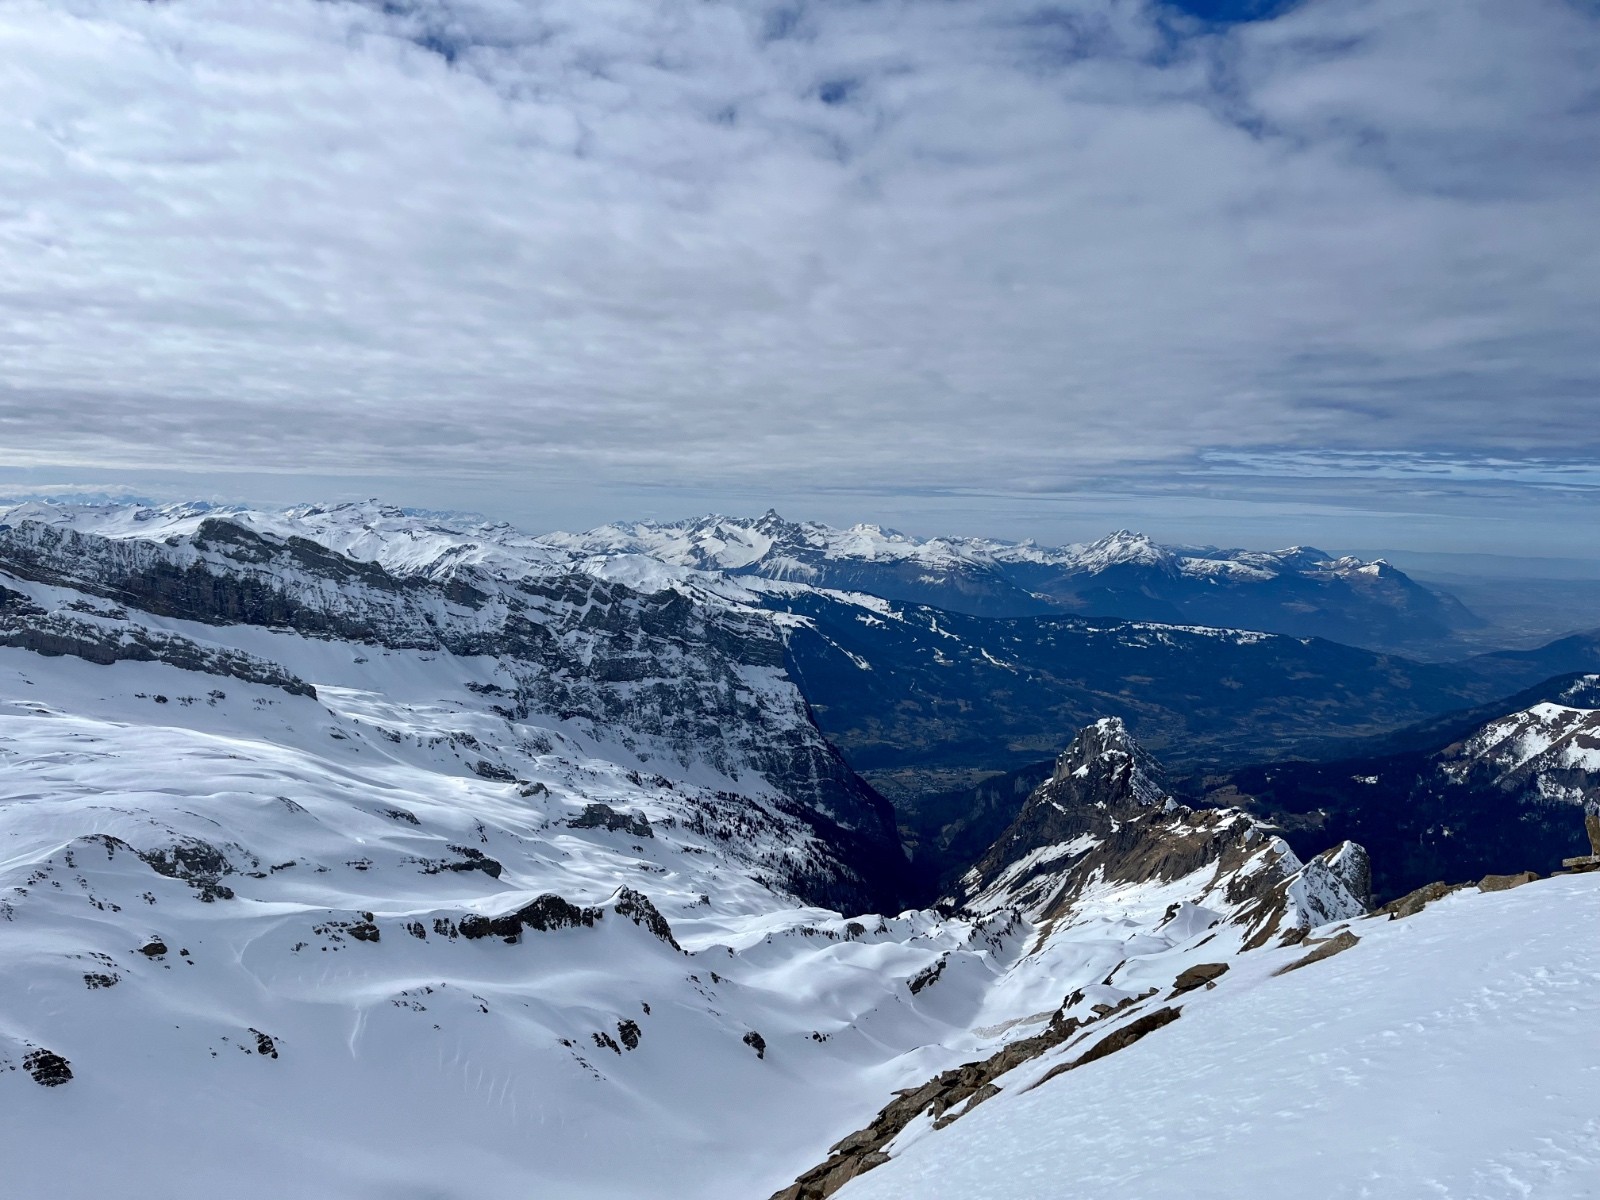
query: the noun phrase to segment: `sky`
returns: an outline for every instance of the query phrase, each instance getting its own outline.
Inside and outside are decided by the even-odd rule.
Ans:
[[[1600,4],[1593,0],[1062,0],[7,0],[0,8],[0,493],[96,492],[273,503],[377,496],[404,505],[472,509],[537,529],[718,510],[881,522],[914,531],[1072,540],[1126,525],[1175,541],[1600,557]]]

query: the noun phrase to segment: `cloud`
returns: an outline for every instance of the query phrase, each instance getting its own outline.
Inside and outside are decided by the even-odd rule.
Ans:
[[[0,9],[0,442],[12,467],[517,480],[534,474],[598,493],[639,486],[1052,492],[1100,481],[1194,481],[1296,450],[1600,461],[1600,220],[1600,22],[1591,6],[1556,0],[1311,0],[1269,20],[1222,25],[1131,0],[786,0],[430,0],[363,4],[299,0],[14,0]]]

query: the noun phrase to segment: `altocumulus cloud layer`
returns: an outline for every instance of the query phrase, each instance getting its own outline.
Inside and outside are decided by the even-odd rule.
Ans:
[[[509,479],[535,472],[602,491],[623,484],[1053,493],[1113,479],[1135,491],[1304,474],[1437,488],[1481,476],[1495,485],[1591,489],[1600,452],[1600,11],[1586,0],[1310,0],[1271,20],[1216,25],[1154,3],[996,0],[390,0],[9,0],[0,9],[0,421],[7,466],[103,473],[146,469]]]

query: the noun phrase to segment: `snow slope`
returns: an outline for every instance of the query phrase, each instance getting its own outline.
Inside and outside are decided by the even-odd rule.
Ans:
[[[804,698],[785,671],[781,634],[768,614],[735,600],[712,597],[689,585],[647,591],[535,553],[525,561],[516,536],[483,542],[467,529],[368,505],[262,514],[174,505],[161,509],[33,507],[0,520],[0,644],[105,662],[154,661],[313,694],[313,681],[382,690],[370,661],[397,656],[450,663],[456,690],[470,692],[506,721],[536,718],[606,750],[611,759],[739,791],[783,798],[835,851],[804,890],[811,898],[839,904],[895,894],[894,861],[900,857],[889,807],[862,785],[816,728]],[[347,556],[340,548],[358,546],[369,558]]]
[[[1355,921],[1360,944],[1329,960],[1274,978],[1299,950],[1268,951],[1238,959],[1214,989],[1193,992],[1180,1018],[1127,1049],[1025,1090],[1074,1049],[1069,1046],[1002,1081],[1000,1094],[944,1131],[905,1138],[890,1162],[844,1185],[839,1200],[904,1200],[932,1196],[980,1200],[1058,1200],[1062,1195],[1136,1196],[1143,1200],[1259,1200],[1293,1194],[1327,1200],[1363,1197],[1438,1197],[1444,1200],[1564,1199],[1600,1195],[1600,1068],[1591,1055],[1600,1015],[1600,875],[1558,878],[1495,894],[1458,893],[1403,921]]]
[[[396,665],[382,693],[323,685],[316,699],[146,663],[92,664],[4,649],[0,658],[0,1078],[7,1118],[0,1132],[9,1192],[80,1196],[161,1193],[174,1196],[746,1196],[769,1191],[874,1104],[876,1096],[983,1042],[968,1030],[1021,943],[1009,922],[949,922],[927,915],[857,921],[803,906],[777,886],[772,862],[806,843],[807,826],[755,798],[649,775],[586,754],[557,731],[507,730],[503,721]],[[963,982],[919,1003],[905,980],[950,955]],[[37,1048],[66,1057],[75,1077],[63,1087],[38,1088],[23,1065]],[[520,927],[487,923],[535,905]],[[487,755],[505,780],[472,769]]]
[[[1600,709],[1545,702],[1493,722],[1446,753],[1441,769],[1458,778],[1485,768],[1494,773],[1496,785],[1509,792],[1530,782],[1541,801],[1579,804],[1600,794]]]
[[[276,1197],[297,1191],[321,1197],[750,1197],[779,1188],[899,1089],[1035,1031],[1075,988],[1077,1012],[1125,998],[1203,958],[1238,953],[1245,933],[1192,902],[1212,877],[1105,886],[1050,926],[1005,912],[973,917],[843,915],[801,905],[782,885],[786,857],[814,853],[810,827],[774,800],[608,761],[626,753],[532,721],[509,721],[469,687],[475,665],[425,651],[370,651],[363,688],[340,676],[361,649],[338,641],[301,647],[294,667],[315,685],[315,696],[151,662],[99,663],[0,649],[0,945],[0,1150],[18,1194]],[[58,1088],[35,1083],[40,1051],[65,1058],[74,1077]]]

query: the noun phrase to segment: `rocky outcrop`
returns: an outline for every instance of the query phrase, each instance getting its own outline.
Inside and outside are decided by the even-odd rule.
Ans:
[[[602,828],[612,832],[625,832],[637,837],[650,838],[655,836],[648,820],[642,816],[619,813],[603,802],[593,802],[586,805],[583,814],[568,821],[569,827],[577,829],[595,829]]]
[[[62,1056],[45,1048],[33,1048],[23,1058],[23,1067],[32,1077],[36,1083],[46,1087],[60,1086],[72,1080],[74,1076],[68,1060]]]
[[[1363,848],[1346,841],[1303,864],[1269,826],[1235,809],[1190,809],[1168,796],[1159,766],[1132,738],[1121,721],[1110,717],[1084,729],[1059,758],[1053,775],[1031,795],[1012,824],[961,882],[951,901],[985,912],[1014,906],[1042,922],[1066,918],[1089,889],[1106,885],[1134,885],[1194,878],[1193,902],[1217,910],[1248,931],[1248,946],[1262,945],[1277,932],[1363,915],[1370,905],[1370,865]]]
[[[647,896],[631,888],[621,887],[612,902],[614,910],[617,914],[644,928],[650,933],[676,950],[681,950],[668,922]]]
[[[1370,915],[1374,917],[1385,917],[1392,920],[1412,916],[1420,912],[1428,905],[1452,893],[1470,885],[1464,883],[1448,884],[1440,881],[1425,885],[1383,906]]]
[[[592,927],[604,914],[601,908],[575,905],[554,893],[543,895],[513,912],[493,917],[474,914],[462,917],[456,926],[461,936],[470,940],[494,936],[513,944],[520,941],[523,930],[546,931],[565,928]]]
[[[1343,930],[1334,936],[1321,942],[1314,950],[1300,958],[1278,969],[1274,974],[1282,975],[1325,960],[1352,948],[1358,944],[1360,939],[1348,930]],[[1310,944],[1309,938],[1305,944]]]
[[[1181,972],[1174,981],[1173,989],[1174,995],[1211,985],[1230,969],[1228,963],[1206,963],[1193,965]]]
[[[926,1114],[936,1130],[944,1128],[1000,1092],[995,1080],[1082,1035],[1085,1042],[1093,1035],[1087,1031],[1104,1027],[1153,993],[1129,998],[1088,1020],[1064,1015],[1071,997],[1055,1012],[1044,1032],[1011,1043],[987,1058],[944,1071],[917,1088],[903,1089],[870,1123],[832,1146],[828,1159],[800,1176],[792,1185],[774,1194],[771,1200],[825,1200],[851,1179],[891,1160],[886,1148],[917,1118]],[[1091,1043],[1086,1050],[1052,1069],[1028,1087],[1037,1087],[1063,1073],[1112,1055],[1179,1018],[1182,1009],[1170,1005],[1130,1019]]]
[[[1481,892],[1493,892],[1509,890],[1537,880],[1541,877],[1536,872],[1524,871],[1519,873],[1504,875],[1487,875],[1480,880],[1477,886]]]
[[[869,1124],[832,1146],[827,1160],[800,1176],[792,1185],[776,1193],[770,1200],[824,1200],[857,1175],[890,1160],[884,1149],[917,1117],[927,1112],[936,1123],[955,1118],[953,1114],[969,1110],[998,1092],[993,1081],[1016,1067],[1065,1042],[1079,1031],[1083,1022],[1057,1011],[1048,1028],[1041,1034],[1012,1043],[989,1058],[944,1071],[918,1088],[902,1090]]]

